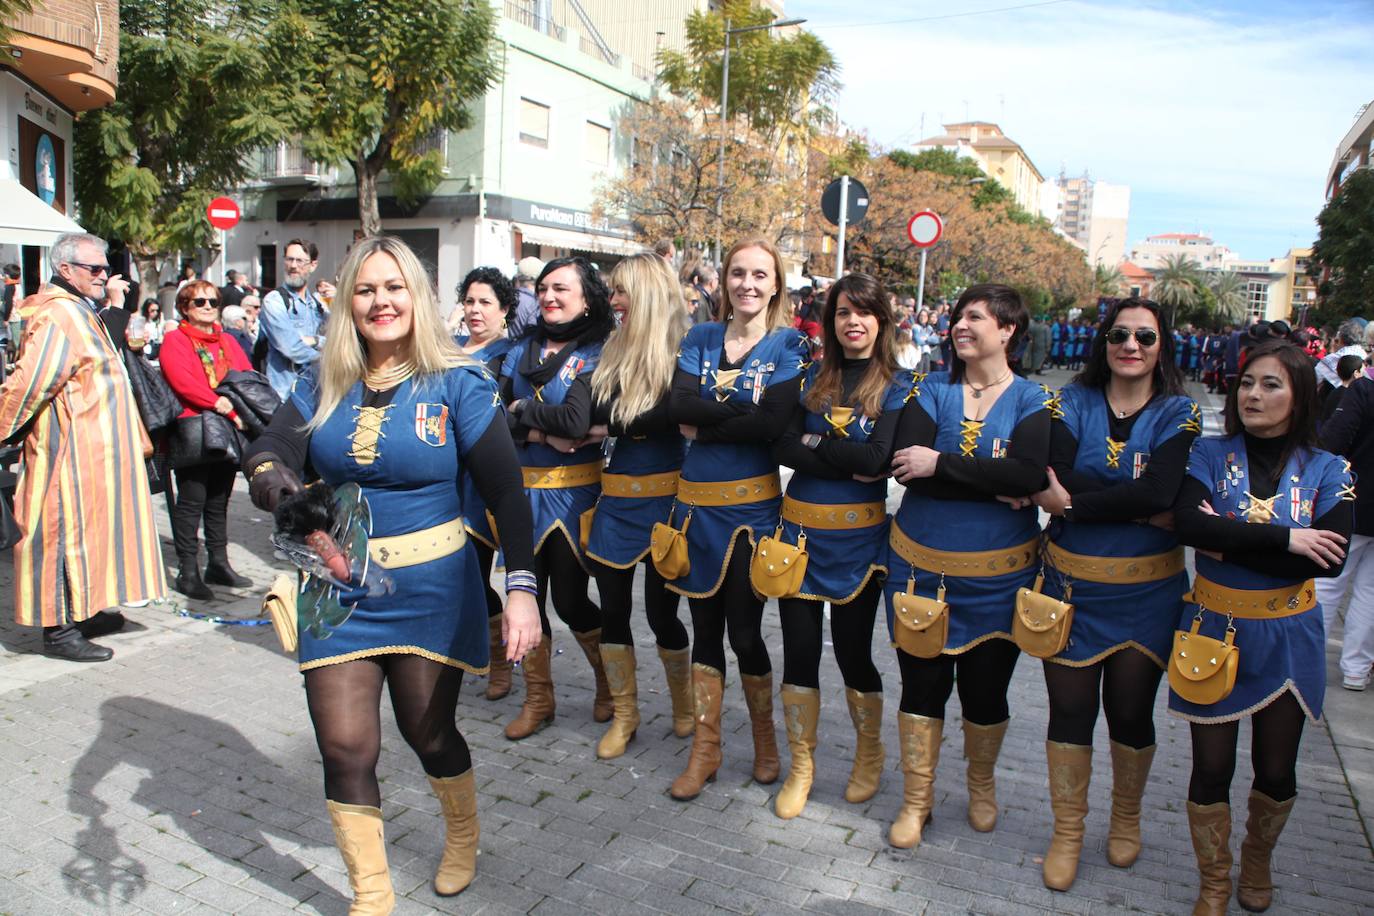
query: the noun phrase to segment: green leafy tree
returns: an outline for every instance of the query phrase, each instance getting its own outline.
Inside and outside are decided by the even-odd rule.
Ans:
[[[1125,283],[1124,275],[1118,266],[1099,264],[1094,267],[1094,283],[1097,294],[1101,296],[1110,297],[1120,296]]]
[[[1161,304],[1170,307],[1177,316],[1178,310],[1190,308],[1199,298],[1200,292],[1205,286],[1202,277],[1200,265],[1185,254],[1166,256],[1162,267],[1158,270],[1152,290],[1154,299]]]
[[[811,116],[824,112],[822,103],[836,92],[838,65],[829,48],[812,33],[800,30],[786,36],[773,29],[761,29],[731,36],[727,118],[744,117],[755,131],[774,137],[810,123]],[[686,42],[684,48],[665,50],[659,53],[660,79],[673,93],[701,108],[719,112],[726,19],[734,29],[765,25],[778,17],[767,8],[750,0],[726,0],[718,10],[693,12],[686,21]]]
[[[295,89],[273,77],[282,67],[272,50],[279,37],[292,35],[300,21],[288,15],[271,17],[251,3],[223,3],[212,0],[126,0],[121,5],[120,27],[119,92],[113,105],[83,114],[76,120],[74,170],[81,222],[94,233],[123,241],[135,257],[145,289],[156,289],[161,264],[176,253],[213,245],[214,233],[204,215],[210,199],[250,177],[252,152],[287,134],[290,125],[281,113],[291,108]]]
[[[932,172],[950,177],[975,189],[972,198],[973,205],[980,209],[999,206],[1008,207],[1007,215],[1016,221],[1026,223],[1031,222],[1031,216],[1015,204],[1013,193],[994,179],[987,177],[975,160],[957,155],[954,151],[937,148],[929,148],[916,153],[900,150],[890,152],[887,157],[898,165],[911,170]]]
[[[9,23],[17,14],[30,12],[32,8],[31,0],[0,0],[0,40],[5,39],[10,29]]]
[[[1247,301],[1247,282],[1234,271],[1224,271],[1213,276],[1208,288],[1215,300],[1216,317],[1224,321],[1237,322],[1244,316]]]
[[[351,0],[297,0],[305,30],[292,61],[307,92],[297,120],[305,154],[322,163],[351,167],[355,176],[362,231],[367,235],[381,232],[377,179],[385,172],[390,175],[397,198],[411,204],[429,192],[440,179],[445,165],[435,137],[442,131],[461,131],[473,122],[469,104],[481,98],[501,75],[493,39],[496,31],[496,8],[484,0],[393,0],[362,5]]]
[[[1362,168],[1349,176],[1318,216],[1319,236],[1313,247],[1310,270],[1313,276],[1319,279],[1318,288],[1320,307],[1311,319],[1334,323],[1354,315],[1368,314],[1374,306],[1374,171]]]

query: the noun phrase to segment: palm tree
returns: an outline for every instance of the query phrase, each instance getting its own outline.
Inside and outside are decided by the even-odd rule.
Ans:
[[[1094,278],[1095,290],[1099,296],[1112,297],[1119,296],[1126,280],[1119,266],[1110,266],[1103,264],[1097,264],[1094,269]]]
[[[1214,275],[1211,281],[1210,287],[1216,299],[1218,316],[1233,322],[1239,322],[1244,312],[1247,301],[1247,282],[1232,270]]]
[[[1197,301],[1200,289],[1203,285],[1200,265],[1185,254],[1165,256],[1163,265],[1156,273],[1152,291],[1154,299],[1163,305],[1170,306],[1175,315],[1178,309],[1190,307]]]

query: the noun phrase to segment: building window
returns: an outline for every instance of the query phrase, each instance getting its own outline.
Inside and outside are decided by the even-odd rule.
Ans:
[[[1247,315],[1258,320],[1264,319],[1266,314],[1268,302],[1268,283],[1251,279],[1247,284]]]
[[[547,150],[549,143],[549,116],[550,110],[548,106],[525,98],[520,98],[519,142]]]
[[[588,120],[585,125],[584,144],[584,156],[587,162],[597,166],[604,167],[610,165],[610,143],[611,133],[609,128]]]

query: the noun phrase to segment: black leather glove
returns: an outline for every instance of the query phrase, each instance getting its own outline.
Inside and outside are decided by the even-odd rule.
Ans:
[[[249,481],[250,497],[253,504],[264,511],[274,512],[281,499],[305,489],[300,478],[276,456],[269,453],[259,455]]]

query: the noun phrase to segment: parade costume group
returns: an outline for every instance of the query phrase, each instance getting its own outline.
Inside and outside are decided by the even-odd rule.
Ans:
[[[1257,347],[1227,408],[1228,436],[1202,439],[1198,406],[1183,393],[1165,316],[1148,300],[1128,299],[1108,310],[1097,337],[1060,336],[1084,370],[1058,393],[1013,374],[1007,362],[1029,323],[1018,293],[1001,285],[972,286],[951,313],[952,366],[928,376],[896,368],[889,297],[874,278],[851,274],[832,286],[824,313],[825,359],[811,362],[807,340],[789,325],[780,259],[767,241],[737,243],[723,261],[724,320],[699,325],[631,365],[629,351],[682,330],[671,272],[652,254],[630,257],[605,281],[580,258],[552,260],[539,278],[540,322],[513,344],[494,331],[512,301],[497,275],[464,281],[464,306],[485,291],[504,303],[443,372],[369,365],[331,400],[320,397],[332,356],[328,350],[245,460],[258,504],[269,504],[313,473],[329,483],[358,482],[373,509],[372,556],[421,548],[422,561],[389,563],[396,591],[361,601],[324,640],[301,634],[300,660],[324,764],[326,796],[356,896],[352,913],[387,913],[391,906],[375,772],[381,683],[388,681],[399,727],[430,778],[448,824],[435,890],[455,894],[473,879],[478,828],[471,756],[453,721],[462,677],[523,656],[524,702],[505,737],[520,741],[555,720],[549,599],[596,675],[591,719],[608,723],[595,752],[604,759],[623,755],[641,725],[630,601],[637,567],[644,566],[644,605],[667,681],[673,731],[692,745],[668,794],[686,802],[705,792],[721,766],[728,641],[735,656],[753,740],[752,778],[767,785],[784,774],[776,739],[773,662],[761,628],[769,598],[778,598],[784,667],[779,687],[790,764],[772,805],[780,820],[801,814],[814,787],[862,804],[878,793],[886,759],[883,689],[871,646],[880,601],[902,680],[896,714],[902,793],[888,833],[894,847],[916,847],[929,829],[948,698],[959,690],[970,824],[979,832],[997,829],[996,762],[1017,701],[1007,690],[1022,653],[1042,659],[1051,709],[1045,759],[1054,825],[1042,867],[1046,887],[1070,890],[1082,855],[1094,726],[1104,710],[1111,739],[1112,805],[1106,857],[1117,868],[1133,864],[1143,844],[1141,805],[1155,750],[1153,703],[1167,670],[1170,711],[1190,722],[1195,757],[1186,806],[1202,885],[1194,913],[1224,913],[1232,892],[1229,791],[1238,719],[1254,718],[1257,755],[1237,895],[1246,910],[1264,910],[1273,896],[1269,859],[1297,794],[1295,764],[1303,722],[1321,716],[1325,633],[1312,579],[1340,573],[1354,490],[1346,464],[1312,445],[1296,363],[1282,345]],[[848,780],[816,770],[825,606],[854,730]],[[365,355],[380,352],[355,300],[352,320]],[[340,281],[340,304],[367,273],[364,252]],[[496,550],[506,570],[506,605],[488,582]],[[888,517],[889,476],[902,488],[901,506]],[[1184,544],[1199,549],[1193,581],[1184,568]],[[404,260],[393,242],[370,255]],[[691,631],[679,620],[679,597],[687,597]]]

